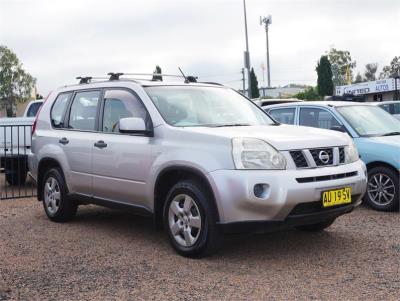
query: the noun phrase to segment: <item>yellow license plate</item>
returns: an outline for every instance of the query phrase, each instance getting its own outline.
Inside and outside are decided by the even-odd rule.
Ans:
[[[339,189],[326,191],[322,192],[322,201],[323,207],[327,207],[351,203],[351,188],[349,187]]]

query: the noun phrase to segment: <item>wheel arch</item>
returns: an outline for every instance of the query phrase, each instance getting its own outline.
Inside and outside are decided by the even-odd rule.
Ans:
[[[397,169],[392,165],[388,163],[381,161],[374,161],[366,164],[367,170],[367,171],[373,168],[378,167],[385,167],[390,169],[400,176],[400,171]]]
[[[38,201],[42,201],[43,199],[43,178],[45,174],[45,172],[51,168],[59,168],[64,179],[65,181],[65,176],[61,165],[56,159],[48,157],[46,157],[41,159],[38,165],[37,186],[37,195]]]
[[[217,213],[217,221],[221,220],[220,219],[219,214],[218,207],[216,203],[216,199],[211,185],[209,181],[202,171],[193,167],[181,166],[170,166],[163,169],[158,175],[155,182],[154,189],[154,219],[156,227],[161,229],[162,225],[163,210],[165,202],[165,197],[173,185],[174,185],[179,181],[185,179],[193,179],[199,181],[206,188],[209,195]]]

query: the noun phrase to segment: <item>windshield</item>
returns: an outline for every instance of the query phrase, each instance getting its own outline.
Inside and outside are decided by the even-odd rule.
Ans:
[[[27,115],[26,117],[35,117],[38,111],[42,104],[42,102],[34,102],[36,103],[32,103],[28,109],[26,116]]]
[[[217,87],[169,86],[153,86],[145,88],[150,97],[164,119],[169,124],[178,127],[201,126],[216,127],[223,126],[271,125],[275,123],[262,110],[238,93],[230,89]]]
[[[400,121],[396,119],[391,115],[382,109],[378,107],[366,105],[364,106],[350,106],[338,107],[337,109],[346,120],[357,133],[361,136],[381,136],[393,134],[400,133]]]

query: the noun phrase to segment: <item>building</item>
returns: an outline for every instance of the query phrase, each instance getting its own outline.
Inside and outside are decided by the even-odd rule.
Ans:
[[[306,90],[307,86],[292,84],[290,84],[285,86],[279,87],[260,87],[259,89],[259,93],[261,98],[275,98],[273,99],[280,98],[289,98],[295,95],[300,92],[304,92]],[[238,91],[242,93],[242,89]],[[247,96],[247,89],[246,91],[245,90]]]
[[[400,97],[399,88],[400,90],[400,79],[389,78],[380,80],[365,82],[354,84],[341,86],[337,86],[335,90],[335,96],[341,96],[345,94],[352,94],[356,96],[363,96],[365,101],[383,101],[399,99]]]

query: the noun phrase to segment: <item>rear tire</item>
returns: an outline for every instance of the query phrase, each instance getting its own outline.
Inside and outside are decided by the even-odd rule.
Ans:
[[[49,219],[55,222],[65,222],[71,220],[75,216],[78,207],[76,203],[68,197],[67,188],[64,178],[60,169],[58,168],[52,168],[46,172],[42,183],[43,198],[42,196],[44,209],[46,214]]]
[[[307,225],[297,226],[296,229],[301,231],[308,232],[320,232],[324,230],[333,224],[336,218],[333,218],[319,223]]]
[[[25,170],[18,170],[14,171],[6,171],[5,177],[7,182],[10,186],[20,186],[25,184],[27,176],[27,171]]]
[[[399,174],[387,167],[379,166],[380,167],[375,167],[368,170],[368,178],[367,191],[364,198],[366,203],[371,207],[376,210],[381,211],[394,211],[398,210],[399,206],[400,198],[399,190],[400,186],[399,179]]]
[[[193,180],[183,180],[174,185],[170,190],[167,196],[164,208],[163,215],[164,226],[167,231],[170,242],[177,253],[185,257],[198,258],[212,254],[218,249],[221,243],[221,236],[217,227],[217,211],[212,201],[212,198],[203,185],[197,181]]]

